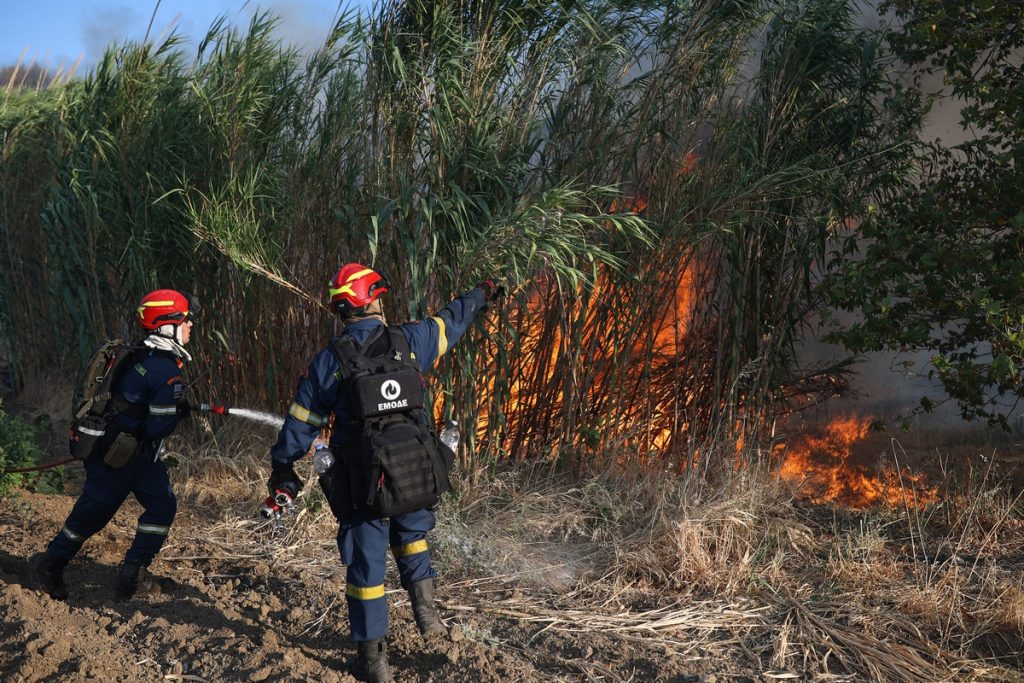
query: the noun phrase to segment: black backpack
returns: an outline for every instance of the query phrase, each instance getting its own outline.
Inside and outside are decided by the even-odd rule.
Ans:
[[[72,418],[69,437],[69,454],[80,460],[86,460],[97,451],[104,438],[109,420],[124,407],[113,396],[113,388],[135,352],[141,348],[123,339],[112,339],[101,344],[93,353],[75,388],[72,401]]]
[[[335,421],[331,443],[338,457],[333,469],[346,468],[340,479],[333,470],[322,481],[334,514],[340,517],[350,510],[369,509],[379,516],[386,517],[433,506],[451,486],[449,476],[454,456],[438,440],[426,419],[424,381],[400,327],[382,327],[359,346],[351,336],[343,335],[332,340],[331,347],[340,364],[341,389],[352,419],[347,423]]]

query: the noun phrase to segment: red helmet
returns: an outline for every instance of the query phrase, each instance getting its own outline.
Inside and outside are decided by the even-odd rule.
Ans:
[[[341,267],[329,284],[330,304],[338,309],[343,313],[353,313],[379,298],[383,294],[389,291],[390,283],[379,273],[373,269],[357,263],[350,263]]]
[[[190,303],[189,298],[175,290],[167,289],[162,289],[151,292],[143,297],[138,308],[138,323],[145,330],[156,330],[167,324],[178,326],[185,322],[190,317]]]

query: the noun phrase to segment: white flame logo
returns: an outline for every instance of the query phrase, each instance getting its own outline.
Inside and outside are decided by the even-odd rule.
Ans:
[[[386,380],[381,387],[381,393],[385,400],[392,401],[398,398],[401,392],[401,386],[396,380]]]

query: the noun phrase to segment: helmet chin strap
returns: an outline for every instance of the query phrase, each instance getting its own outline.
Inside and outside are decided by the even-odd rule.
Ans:
[[[148,347],[170,351],[180,358],[191,362],[191,356],[185,349],[180,340],[180,330],[175,329],[177,326],[166,324],[151,332],[147,338],[143,340],[143,344]]]
[[[172,340],[181,347],[185,345],[182,334],[183,325],[176,325],[166,324],[153,331],[153,333]]]

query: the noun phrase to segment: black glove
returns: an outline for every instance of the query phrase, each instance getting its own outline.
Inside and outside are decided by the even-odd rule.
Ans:
[[[273,496],[276,489],[286,488],[286,485],[290,484],[296,493],[303,488],[303,484],[291,464],[282,464],[275,462],[272,465],[272,472],[268,482],[268,488]]]
[[[184,421],[190,419],[193,409],[192,407],[185,399],[181,398],[176,401],[177,414],[177,421]]]
[[[476,287],[484,293],[485,298],[485,302],[501,298],[505,293],[505,288],[500,282],[495,279],[489,278],[477,284]]]

